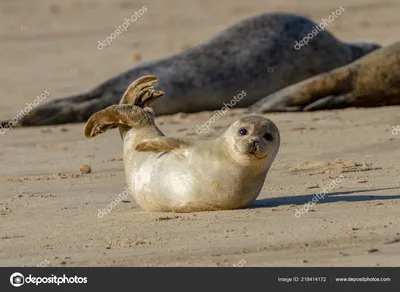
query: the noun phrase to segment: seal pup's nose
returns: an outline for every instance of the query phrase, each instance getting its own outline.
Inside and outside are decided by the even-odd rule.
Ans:
[[[260,143],[259,139],[255,138],[257,139],[254,139],[250,142],[252,142],[252,151],[254,151],[254,152],[258,150],[259,149],[259,145]]]

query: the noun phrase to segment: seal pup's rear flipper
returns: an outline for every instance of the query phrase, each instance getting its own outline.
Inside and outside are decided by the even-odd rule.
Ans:
[[[140,142],[135,148],[136,151],[141,152],[169,152],[175,149],[180,149],[189,147],[191,145],[191,141],[188,139],[183,139],[167,137],[163,136],[164,137],[159,137],[151,139],[146,139]]]
[[[153,120],[151,116],[145,111],[137,106],[131,105],[114,105],[96,113],[90,117],[85,126],[84,131],[84,135],[88,138],[92,138],[107,131],[107,130],[123,126],[130,128],[140,127],[145,125],[149,125],[153,124]]]
[[[146,75],[134,81],[125,92],[121,100],[119,105],[113,105],[92,115],[87,122],[84,129],[84,135],[88,138],[92,138],[110,129],[120,127],[121,133],[128,129],[148,125],[156,127],[154,124],[154,115],[152,109],[148,107],[154,101],[164,95],[164,92],[154,90],[153,85],[157,80],[156,76]]]
[[[153,83],[157,82],[157,78],[152,75],[147,75],[139,78],[132,83],[125,92],[119,104],[128,104],[135,105],[142,108],[148,107],[156,100],[165,94],[163,91],[156,91],[153,87]]]

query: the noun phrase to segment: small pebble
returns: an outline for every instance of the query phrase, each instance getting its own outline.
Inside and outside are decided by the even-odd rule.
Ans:
[[[89,165],[85,164],[84,164],[80,166],[80,172],[83,174],[91,173],[91,167]]]
[[[133,55],[132,56],[132,61],[135,63],[137,63],[141,61],[142,60],[142,56],[138,53],[137,53]]]

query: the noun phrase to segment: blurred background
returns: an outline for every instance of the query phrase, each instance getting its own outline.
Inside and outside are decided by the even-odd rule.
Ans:
[[[256,14],[274,11],[284,11],[297,13],[308,17],[319,23],[321,19],[328,16],[342,5],[345,11],[326,28],[342,40],[363,39],[376,41],[386,44],[396,41],[400,25],[400,0],[344,0],[339,2],[328,0],[246,0],[225,0],[221,1],[207,0],[163,0],[157,1],[97,0],[0,0],[0,85],[0,94],[2,102],[0,106],[0,118],[12,117],[26,104],[46,90],[51,93],[47,100],[88,90],[104,80],[112,76],[128,69],[141,60],[147,60],[178,52],[209,38],[225,27],[241,19]],[[98,42],[103,40],[128,18],[145,5],[146,12],[124,32],[115,38],[110,45],[101,50],[97,49]]]

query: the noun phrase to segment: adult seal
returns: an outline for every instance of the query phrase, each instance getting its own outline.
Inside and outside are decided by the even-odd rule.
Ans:
[[[380,49],[348,65],[336,69],[310,78],[297,84],[288,87],[263,99],[248,109],[254,112],[299,111],[308,111],[324,109],[337,109],[351,107],[374,107],[381,106],[400,105],[400,41]]]
[[[111,106],[92,115],[85,126],[84,133],[86,137],[91,138],[109,129],[118,127],[123,141],[123,157],[128,189],[140,207],[147,211],[178,212],[192,212],[234,209],[248,206],[256,199],[264,183],[267,173],[271,166],[279,149],[280,137],[278,129],[274,123],[265,117],[257,116],[244,117],[232,124],[223,135],[213,140],[196,140],[166,137],[155,124],[153,112],[148,106],[165,93],[155,90],[152,86],[157,79],[153,76],[144,76],[134,82],[126,91],[119,104]]]
[[[229,27],[203,43],[179,53],[156,60],[141,63],[129,70],[104,82],[92,90],[85,93],[54,100],[37,107],[20,121],[19,126],[48,125],[79,122],[85,122],[94,113],[118,102],[120,97],[134,80],[145,75],[156,75],[159,81],[155,88],[162,88],[166,93],[164,98],[156,101],[152,106],[156,115],[174,114],[180,112],[187,113],[220,109],[224,103],[228,103],[233,97],[244,90],[248,95],[234,106],[239,107],[248,107],[262,98],[287,86],[323,72],[345,65],[378,48],[377,44],[362,42],[345,43],[338,40],[323,27],[302,16],[286,13],[263,13],[243,20]],[[308,45],[303,42],[309,38]],[[311,33],[312,39],[308,37]]]

